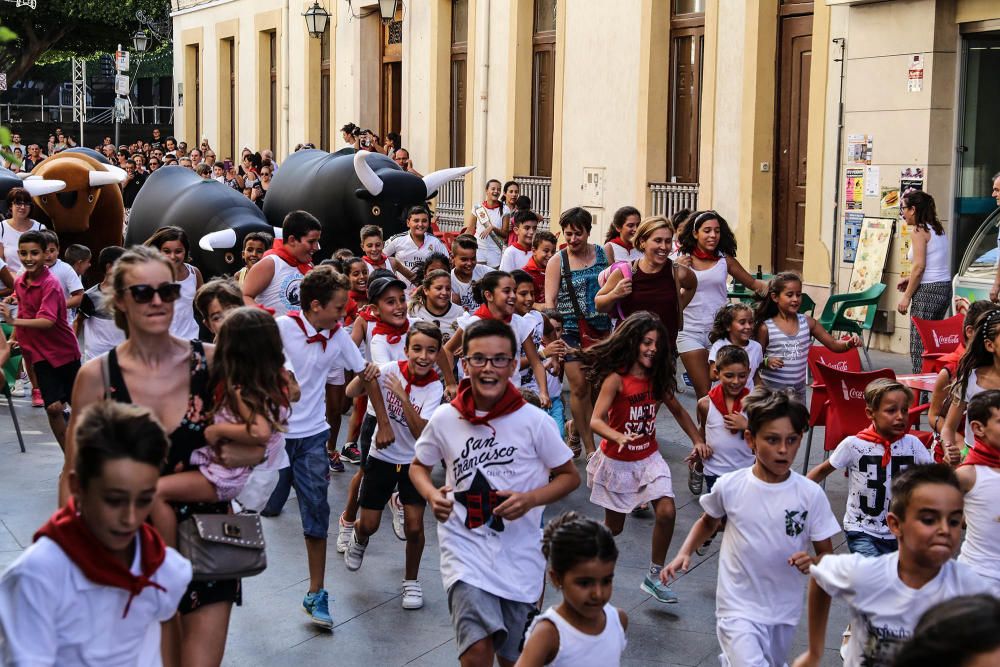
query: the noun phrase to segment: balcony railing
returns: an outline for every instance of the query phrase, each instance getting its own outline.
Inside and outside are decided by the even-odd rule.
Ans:
[[[447,182],[441,186],[438,192],[436,213],[438,226],[443,232],[454,232],[462,230],[465,225],[465,207],[464,200],[465,176]]]
[[[519,183],[521,195],[529,197],[532,203],[532,209],[540,218],[539,229],[548,229],[551,216],[551,178],[535,176],[516,176],[512,179]]]
[[[651,196],[651,208],[650,215],[657,216],[671,216],[678,211],[684,209],[696,210],[698,206],[698,199],[699,185],[687,183],[649,183],[649,189]]]

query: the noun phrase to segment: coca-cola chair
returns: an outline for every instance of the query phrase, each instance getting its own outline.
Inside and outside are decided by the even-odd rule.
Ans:
[[[963,331],[964,315],[959,314],[942,320],[927,320],[911,317],[912,322],[916,328],[924,347],[921,371],[923,373],[937,373],[943,368],[943,364],[938,361],[942,356],[957,349],[961,343]]]
[[[809,348],[807,359],[808,366],[812,380],[811,388],[812,390],[809,405],[809,425],[810,429],[807,441],[807,454],[811,449],[813,430],[816,426],[825,426],[828,401],[826,394],[826,386],[820,378],[816,366],[820,364],[829,366],[846,371],[859,372],[863,370],[861,362],[860,354],[857,348],[852,348],[843,353],[833,352],[821,345],[814,345]]]

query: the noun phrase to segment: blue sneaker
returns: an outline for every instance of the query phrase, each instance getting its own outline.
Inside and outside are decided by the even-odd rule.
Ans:
[[[327,629],[332,629],[333,625],[333,621],[329,611],[329,594],[325,589],[321,589],[314,593],[307,593],[304,598],[303,603],[303,607],[306,613],[310,615],[311,619],[314,624]]]
[[[656,599],[658,602],[670,604],[678,602],[678,598],[668,585],[662,583],[658,577],[653,577],[647,573],[642,584],[641,583],[640,589]]]

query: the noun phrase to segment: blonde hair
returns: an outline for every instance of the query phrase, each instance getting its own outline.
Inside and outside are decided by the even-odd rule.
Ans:
[[[907,399],[907,404],[912,404],[914,396],[912,390],[905,385],[895,380],[887,378],[877,378],[867,385],[864,392],[864,397],[868,408],[874,412],[879,409],[882,399],[890,393],[897,392],[903,392]]]
[[[158,249],[148,246],[132,246],[113,264],[110,290],[105,293],[116,326],[129,335],[128,324],[124,313],[115,304],[115,299],[124,295],[126,289],[125,280],[126,272],[131,268],[138,265],[153,262],[160,262],[169,269],[172,279],[175,279],[174,266]]]
[[[637,229],[633,244],[636,249],[642,250],[642,244],[655,232],[661,229],[669,229],[673,234],[675,230],[671,220],[663,216],[654,216],[643,219]]]

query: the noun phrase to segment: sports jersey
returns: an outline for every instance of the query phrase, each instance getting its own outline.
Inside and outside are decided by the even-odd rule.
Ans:
[[[422,263],[427,257],[436,252],[448,255],[445,245],[437,238],[429,233],[425,235],[422,245],[417,245],[409,232],[394,235],[386,243],[382,252],[388,257],[394,257],[409,270],[413,271],[417,265]],[[411,283],[401,276],[400,278],[410,287]]]
[[[651,381],[647,378],[641,378],[626,373],[621,376],[621,388],[615,396],[608,411],[606,422],[611,428],[620,433],[640,436],[620,450],[618,444],[605,439],[601,440],[601,449],[604,455],[610,458],[625,461],[638,461],[658,452],[655,421],[660,400],[653,395]]]
[[[442,344],[446,343],[450,338],[458,329],[458,320],[466,314],[462,307],[453,303],[449,303],[449,307],[446,313],[440,315],[430,312],[424,304],[419,306],[410,314],[413,318],[433,324],[441,330],[443,338]]]

